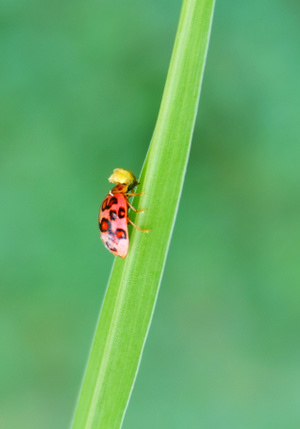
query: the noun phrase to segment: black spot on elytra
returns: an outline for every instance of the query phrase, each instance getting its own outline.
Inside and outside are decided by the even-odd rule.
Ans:
[[[125,209],[122,207],[120,207],[118,213],[119,218],[124,218],[125,216]]]
[[[110,198],[105,198],[102,204],[101,209],[103,211],[105,211],[107,208],[108,203],[109,199]]]
[[[117,251],[116,247],[114,247],[110,241],[106,241],[105,244],[106,247],[111,251],[115,251],[115,252]]]
[[[109,215],[110,213],[110,219],[113,220],[117,219],[118,215],[117,217],[117,212],[114,210],[110,210]]]
[[[127,234],[126,234],[125,230],[124,230],[120,228],[116,230],[116,235],[119,240],[121,239],[125,239],[127,238]]]
[[[115,203],[116,205],[118,201],[116,197],[113,197],[109,196],[103,201],[102,205],[101,210],[104,211],[111,208]]]
[[[105,218],[102,218],[101,223],[100,221],[99,227],[101,232],[105,232],[110,231],[111,227],[111,224],[109,220]]]

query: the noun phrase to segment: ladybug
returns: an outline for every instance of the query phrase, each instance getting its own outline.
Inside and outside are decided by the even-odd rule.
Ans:
[[[146,210],[136,210],[130,203],[128,199],[133,196],[139,196],[144,193],[135,193],[130,191],[139,184],[131,171],[119,168],[117,168],[109,178],[109,182],[117,184],[106,196],[101,206],[99,214],[99,226],[101,238],[106,248],[115,255],[125,259],[128,252],[129,245],[128,228],[128,223],[130,223],[141,232],[149,232],[149,230],[143,230],[134,224],[128,216],[128,208],[130,208],[136,212],[143,212]]]

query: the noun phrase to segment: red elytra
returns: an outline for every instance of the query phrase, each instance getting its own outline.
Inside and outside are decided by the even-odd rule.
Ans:
[[[127,255],[129,247],[128,226],[129,222],[140,231],[147,232],[150,230],[142,230],[133,223],[128,216],[128,209],[129,207],[136,212],[143,212],[144,210],[138,211],[129,203],[128,198],[132,196],[138,196],[144,194],[142,193],[136,194],[129,191],[139,184],[136,180],[134,176],[130,171],[121,169],[115,169],[113,174],[108,180],[117,184],[106,196],[101,206],[99,214],[99,225],[101,238],[106,248],[115,255],[125,259]]]

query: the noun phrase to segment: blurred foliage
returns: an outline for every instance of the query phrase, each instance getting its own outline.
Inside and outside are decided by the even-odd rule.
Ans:
[[[255,0],[251,3],[217,2],[197,124],[183,195],[159,299],[136,384],[124,424],[124,429],[177,428],[295,428],[300,426],[300,340],[300,297],[299,154],[300,114],[299,1]],[[100,242],[97,226],[98,208],[109,187],[107,179],[114,167],[125,167],[139,173],[155,123],[166,75],[180,10],[180,1],[125,2],[35,2],[13,1],[0,4],[0,134],[0,164],[1,234],[0,238],[1,306],[0,426],[4,428],[40,429],[65,428],[70,422],[113,259]]]

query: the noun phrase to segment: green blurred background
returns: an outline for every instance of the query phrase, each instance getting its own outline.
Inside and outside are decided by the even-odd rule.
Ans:
[[[299,213],[300,57],[299,2],[294,0],[238,2],[217,2],[192,151],[180,207],[156,310],[136,383],[124,423],[124,429],[182,428],[295,429],[300,427],[300,236]],[[113,259],[101,243],[97,227],[98,208],[110,187],[107,179],[114,167],[128,168],[139,174],[155,124],[176,30],[181,4],[180,0],[116,2],[92,1],[4,1],[0,4],[0,99],[1,303],[0,427],[30,429],[67,428],[71,419]]]

